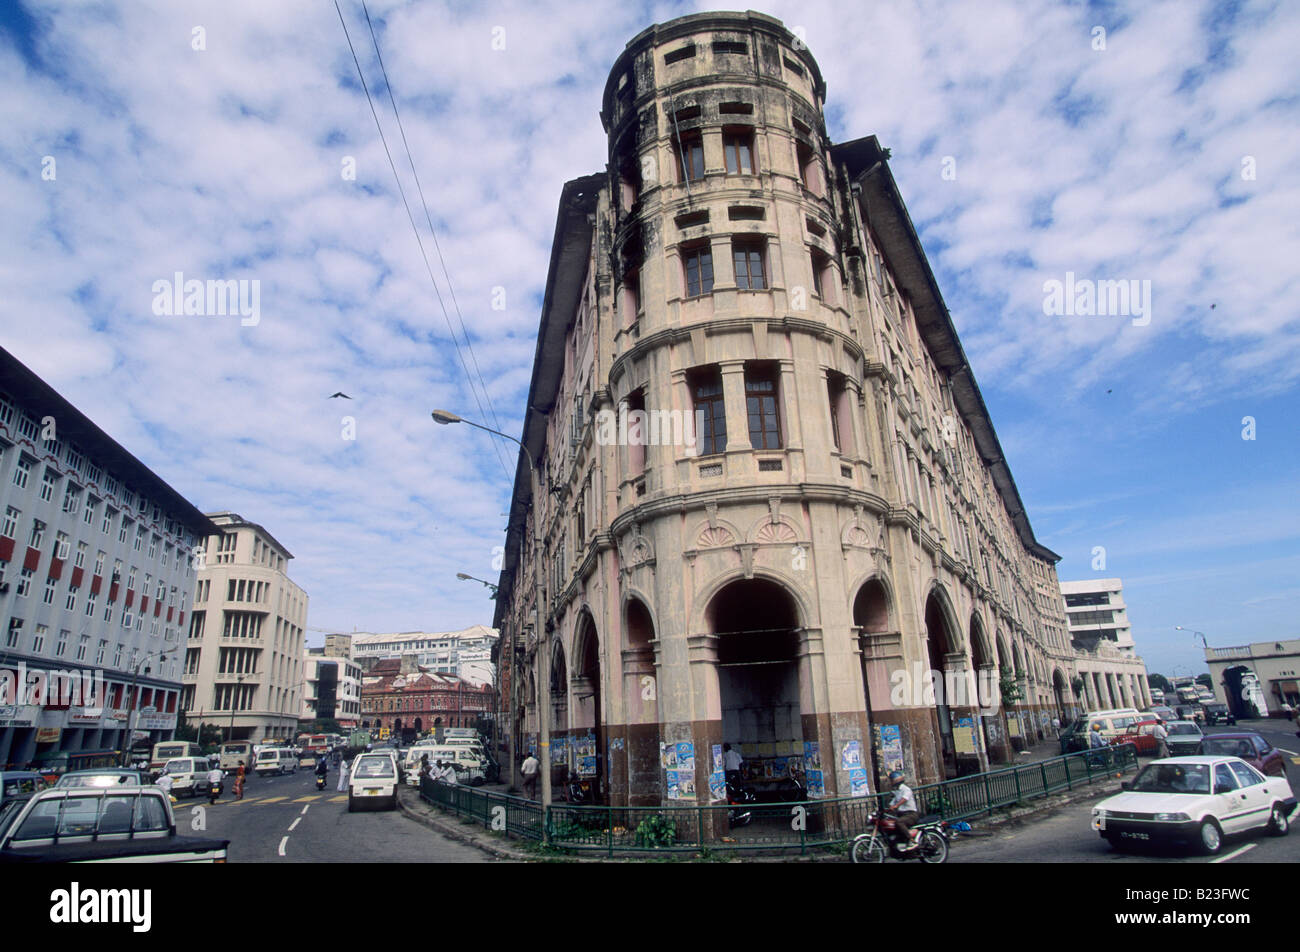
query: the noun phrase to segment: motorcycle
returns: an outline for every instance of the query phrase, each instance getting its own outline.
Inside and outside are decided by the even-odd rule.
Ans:
[[[316,784],[316,789],[323,790],[325,787],[327,775],[323,773],[318,773],[315,778]]]
[[[752,789],[738,782],[727,779],[725,785],[726,796],[729,806],[728,815],[729,827],[734,828],[748,825],[754,819],[754,807],[757,803],[757,798]]]
[[[594,783],[592,778],[579,776],[571,773],[568,778],[566,786],[566,796],[569,803],[576,805],[591,805],[595,803]]]
[[[928,864],[940,864],[945,862],[948,856],[948,843],[951,833],[945,820],[933,820],[915,824],[913,828],[921,832],[916,845],[907,845],[900,842],[897,832],[897,819],[881,810],[869,815],[867,819],[870,830],[856,837],[852,842],[851,857],[853,863],[883,863],[887,856],[899,860],[916,859]]]
[[[208,797],[211,804],[215,804],[223,793],[224,789],[222,781],[209,784],[208,791]]]

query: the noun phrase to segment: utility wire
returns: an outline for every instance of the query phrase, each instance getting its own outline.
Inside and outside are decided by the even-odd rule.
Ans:
[[[387,90],[420,199],[426,215],[426,220],[453,304],[471,361],[495,428],[503,430],[492,403],[475,354],[440,246],[407,139],[393,91],[383,60],[365,0],[362,1],[363,10]]]
[[[444,315],[456,351],[480,414],[486,415],[452,325],[417,226],[385,137],[378,115],[338,2],[333,0],[342,26],[365,94],[391,168],[410,223],[441,309]],[[497,442],[493,440],[493,449],[509,482],[513,482],[513,478],[501,454]]]

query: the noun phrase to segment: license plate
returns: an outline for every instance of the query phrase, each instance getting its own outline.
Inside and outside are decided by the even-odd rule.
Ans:
[[[378,795],[381,791],[376,788],[366,789],[366,796]]]
[[[1120,835],[1125,838],[1140,840],[1149,840],[1150,838],[1149,834],[1145,833],[1129,832],[1125,832]]]

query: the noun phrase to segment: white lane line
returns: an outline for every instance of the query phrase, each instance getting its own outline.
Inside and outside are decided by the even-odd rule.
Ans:
[[[1237,857],[1254,848],[1257,844],[1252,843],[1244,846],[1233,852],[1213,860],[1211,862],[1216,864],[1225,862]]]
[[[304,806],[301,812],[300,816],[305,815],[308,810],[310,806],[310,804]]]
[[[292,822],[288,829],[289,832],[292,832],[301,821],[302,817],[300,815]]]
[[[278,856],[286,856],[285,848],[289,838],[286,834],[282,839],[279,845],[278,852]]]

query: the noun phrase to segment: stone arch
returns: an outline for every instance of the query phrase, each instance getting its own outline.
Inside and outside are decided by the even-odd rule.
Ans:
[[[897,630],[896,611],[894,593],[886,577],[880,574],[871,574],[859,581],[852,591],[856,590],[852,609],[854,625],[867,633],[877,633]]]
[[[772,582],[783,588],[795,603],[798,628],[815,627],[818,618],[811,599],[798,581],[788,574],[767,566],[762,566],[755,564],[751,575],[747,575],[740,567],[723,572],[701,586],[697,593],[692,614],[691,632],[710,631],[707,610],[719,592],[733,582],[751,579],[760,579]]]

